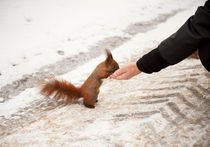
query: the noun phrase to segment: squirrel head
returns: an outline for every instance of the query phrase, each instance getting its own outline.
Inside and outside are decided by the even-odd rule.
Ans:
[[[116,70],[120,68],[119,67],[118,63],[114,60],[112,55],[110,51],[107,49],[105,49],[107,56],[106,61],[105,59],[105,63],[106,69],[105,67],[106,71],[105,69],[107,76],[106,74],[106,78],[116,71]]]
[[[104,61],[97,66],[94,72],[98,77],[98,78],[103,79],[108,77],[118,69],[119,69],[119,67],[118,63],[114,60],[112,55],[110,51],[106,49],[105,49],[107,56],[105,60],[106,61]]]

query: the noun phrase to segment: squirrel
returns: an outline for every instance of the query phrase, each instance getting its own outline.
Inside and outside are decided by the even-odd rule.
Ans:
[[[102,79],[104,79],[108,77],[118,69],[119,69],[119,67],[118,63],[114,60],[110,51],[106,49],[105,49],[107,56],[106,60],[97,65],[97,66],[87,79],[80,87],[76,87],[72,84],[71,83],[64,80],[62,80],[52,79],[48,81],[44,81],[40,82],[41,89],[40,92],[43,95],[48,97],[52,95],[56,99],[64,99],[66,103],[69,103],[73,101],[82,97],[83,97],[83,103],[86,107],[91,108],[95,108],[94,104],[98,101],[97,98],[99,93],[99,89],[102,83]]]

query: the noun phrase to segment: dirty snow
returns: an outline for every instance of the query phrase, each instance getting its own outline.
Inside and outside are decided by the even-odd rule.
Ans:
[[[199,60],[189,59],[153,75],[141,74],[128,81],[117,81],[110,79],[105,80],[100,90],[99,101],[94,109],[88,109],[83,106],[81,100],[77,103],[68,105],[60,104],[51,107],[50,99],[45,99],[39,95],[37,87],[27,88],[7,101],[0,103],[0,129],[1,133],[0,140],[1,146],[116,146],[191,146],[196,145],[209,146],[209,134],[210,126],[204,124],[209,124],[209,92],[210,82],[209,75],[202,67]],[[119,36],[132,38],[112,51],[114,59],[119,62],[120,66],[136,59],[157,46],[160,42],[178,29],[195,11],[199,5],[203,5],[205,1],[195,0],[178,1],[166,0],[133,0],[99,1],[95,0],[87,1],[66,0],[62,1],[56,0],[42,0],[32,1],[22,0],[18,1],[12,0],[1,0],[0,5],[0,56],[0,74],[0,87],[19,79],[24,75],[34,73],[47,64],[53,64],[62,59],[76,54],[88,52],[88,47],[107,37]],[[79,66],[73,70],[57,77],[71,82],[76,85],[81,85],[98,63],[105,59],[105,55],[101,55]],[[138,33],[133,36],[125,31],[128,26],[140,22],[148,22],[159,16],[175,12],[178,11],[175,15],[144,33]],[[38,104],[36,109],[34,104]]]

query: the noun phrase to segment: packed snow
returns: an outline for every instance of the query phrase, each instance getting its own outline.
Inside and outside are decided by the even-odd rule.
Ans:
[[[210,85],[208,76],[204,77],[200,76],[209,74],[202,67],[199,60],[190,59],[180,63],[174,67],[170,67],[153,76],[145,74],[141,74],[128,81],[117,81],[109,78],[105,80],[100,90],[99,99],[95,109],[89,109],[83,106],[81,100],[77,103],[68,105],[59,104],[51,109],[48,104],[44,105],[42,111],[42,104],[45,98],[40,95],[38,87],[27,88],[21,91],[10,99],[6,100],[0,97],[0,118],[6,122],[0,122],[0,130],[7,133],[0,136],[0,145],[5,146],[123,146],[159,146],[192,145],[202,140],[204,144],[208,144],[208,139],[205,134],[209,129],[209,124],[205,127],[201,127],[190,122],[206,113],[208,114],[209,110],[200,110],[197,112],[188,108],[189,103],[184,100],[184,104],[180,102],[180,95],[189,96],[189,101],[195,102],[197,99],[189,93],[187,88],[182,88],[183,81],[170,86],[170,81],[185,80],[186,76],[198,72],[195,76],[199,76],[194,84],[200,85],[206,89],[204,96],[209,100],[208,92]],[[85,54],[89,52],[89,48],[105,38],[116,36],[125,37],[129,38],[126,42],[112,50],[113,58],[122,66],[130,61],[135,61],[156,46],[163,40],[176,31],[190,16],[194,14],[198,6],[202,6],[206,0],[179,0],[175,1],[171,0],[114,0],[90,0],[86,1],[82,0],[38,0],[34,1],[30,0],[0,0],[0,63],[0,88],[22,78],[26,74],[34,74],[42,68],[50,64],[56,64],[56,62],[66,58],[70,58],[76,55]],[[61,75],[54,76],[59,79],[64,79],[76,85],[81,85],[97,65],[105,59],[105,52],[83,64],[78,64],[76,68]],[[147,30],[139,32],[133,35],[126,31],[130,25],[142,22],[147,24],[153,24],[153,20],[155,25]],[[166,95],[167,99],[160,99],[161,103],[157,103],[153,101],[148,102],[144,97],[151,97],[156,94],[161,95]],[[22,121],[14,123],[14,127],[5,123],[7,122],[14,122],[22,117],[31,120],[27,120],[21,125]],[[206,101],[202,100],[194,107],[205,106]],[[192,81],[187,81],[184,86],[189,87],[193,86],[192,82],[194,82],[192,77]],[[185,71],[181,70],[193,66],[197,67],[200,71],[192,69]],[[33,104],[40,101],[40,110],[35,109]],[[165,16],[168,19],[156,23],[161,16]],[[201,136],[195,137],[195,131],[201,132]],[[177,111],[176,104],[180,104],[180,108],[181,112]],[[171,87],[168,90],[158,91],[167,87]],[[182,91],[177,90],[172,87],[180,87]],[[165,83],[165,79],[169,79],[169,84]],[[167,107],[163,107],[163,102],[166,102]],[[186,113],[187,119],[181,114]],[[170,118],[175,121],[175,126],[173,121],[170,122]],[[173,110],[178,112],[175,116]],[[178,127],[177,135],[174,134]],[[46,98],[46,103],[50,100]],[[183,124],[184,128],[180,129]],[[151,103],[155,105],[147,105]]]

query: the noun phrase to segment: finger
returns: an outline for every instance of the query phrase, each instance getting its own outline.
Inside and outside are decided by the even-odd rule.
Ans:
[[[115,79],[117,76],[115,72],[116,72],[116,71],[110,75],[110,77]]]
[[[126,73],[124,72],[125,73],[115,74],[110,75],[111,78],[114,79],[119,79],[117,78],[124,74]]]
[[[119,76],[120,76],[120,75],[125,73],[126,71],[122,68],[117,70],[112,74],[116,77]]]
[[[119,77],[113,74],[109,76],[111,77],[110,78],[114,79],[118,79],[116,78]]]
[[[124,73],[120,75],[115,78],[115,79],[120,80],[128,80],[129,78],[129,74],[128,73]]]
[[[115,78],[117,77],[113,74],[109,76],[111,77],[110,78],[116,79]]]

